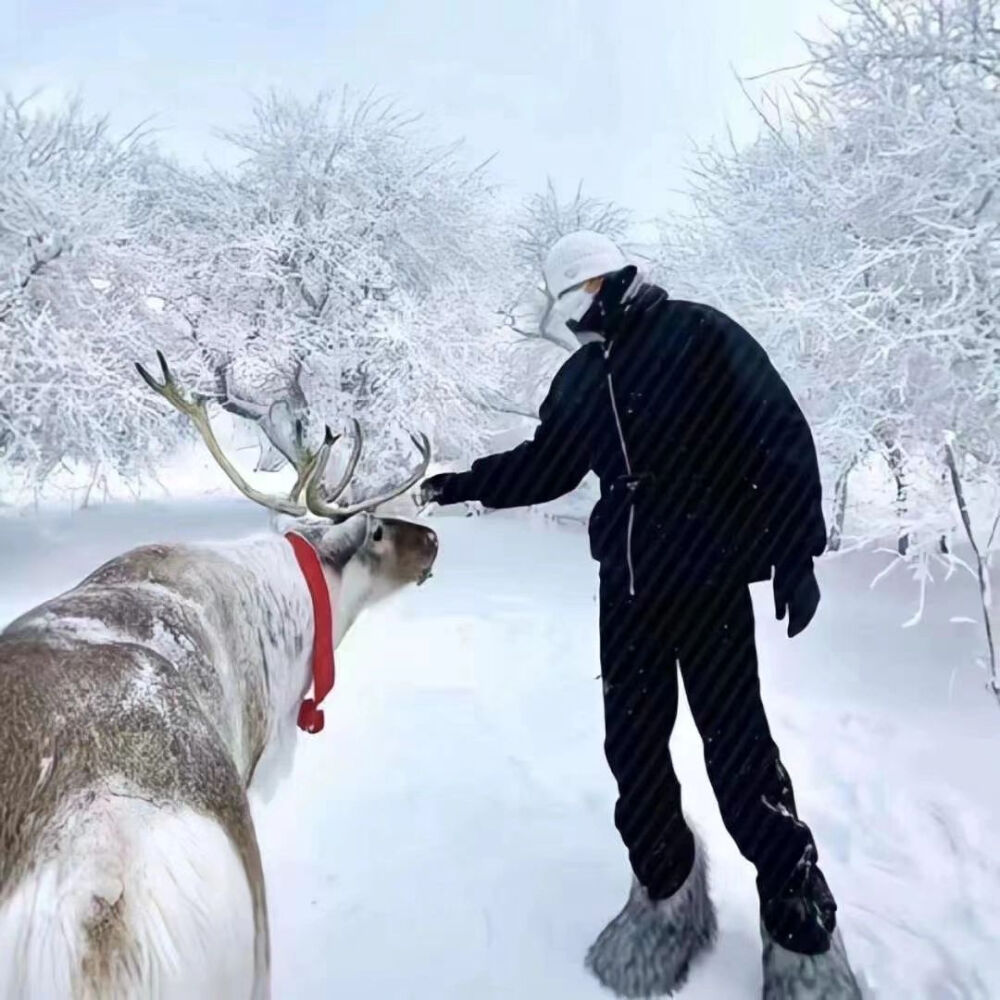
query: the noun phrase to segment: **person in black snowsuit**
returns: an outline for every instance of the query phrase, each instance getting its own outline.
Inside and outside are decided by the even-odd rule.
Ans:
[[[824,551],[827,538],[816,453],[808,423],[760,344],[732,319],[707,305],[671,299],[661,287],[636,283],[636,268],[627,266],[602,278],[591,305],[571,328],[584,342],[559,370],[544,401],[533,438],[506,452],[478,459],[467,472],[434,475],[423,485],[423,500],[447,504],[473,500],[495,509],[541,504],[569,493],[592,469],[600,479],[600,496],[589,521],[590,552],[599,564],[601,654],[607,758],[620,791],[614,815],[637,881],[652,904],[677,895],[695,868],[696,842],[684,815],[668,744],[678,705],[677,664],[702,742],[707,769],[726,826],[741,852],[756,866],[763,924],[773,940],[795,954],[814,957],[830,949],[836,905],[819,868],[813,834],[797,814],[791,782],[772,737],[761,699],[749,584],[772,578],[778,618],[788,614],[790,636],[806,628],[820,601],[812,561]],[[664,980],[657,980],[660,990],[683,982],[688,956]],[[620,982],[596,969],[606,983],[625,995],[648,995]],[[706,940],[714,934],[714,915],[703,930]]]

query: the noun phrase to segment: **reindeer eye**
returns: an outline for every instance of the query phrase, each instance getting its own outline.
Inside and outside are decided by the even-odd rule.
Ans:
[[[383,526],[381,524],[377,524],[372,532],[371,537],[374,542],[378,542],[382,540],[384,532]]]

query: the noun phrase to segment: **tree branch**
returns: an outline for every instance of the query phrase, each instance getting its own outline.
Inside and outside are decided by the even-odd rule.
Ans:
[[[536,422],[540,420],[538,413],[525,406],[509,400],[499,395],[489,395],[484,391],[477,396],[464,387],[459,387],[460,394],[475,406],[492,411],[520,417],[532,420]]]

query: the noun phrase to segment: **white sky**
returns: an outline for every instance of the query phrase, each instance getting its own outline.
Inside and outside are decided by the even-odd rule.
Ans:
[[[323,88],[375,88],[423,115],[440,139],[465,137],[470,159],[497,154],[492,175],[515,191],[539,190],[549,175],[566,194],[582,179],[587,192],[616,199],[634,210],[639,221],[667,213],[684,181],[682,166],[691,142],[722,134],[728,119],[740,140],[756,132],[756,117],[740,93],[730,65],[745,76],[802,60],[804,50],[795,33],[816,34],[820,17],[834,14],[827,0],[464,0],[176,0],[0,0],[0,88],[21,96],[45,86],[48,100],[73,90],[82,94],[89,111],[111,113],[116,126],[129,126],[153,114],[164,144],[187,161],[227,162],[227,151],[212,132],[246,118],[248,94],[274,87],[308,96]]]

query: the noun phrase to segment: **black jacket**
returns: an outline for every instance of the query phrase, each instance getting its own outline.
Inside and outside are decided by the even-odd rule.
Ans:
[[[600,477],[601,497],[590,518],[591,551],[605,572],[625,571],[632,588],[701,578],[751,582],[768,578],[774,565],[792,572],[809,567],[827,543],[814,441],[802,412],[760,345],[732,319],[706,305],[670,299],[662,289],[646,284],[626,306],[598,324],[606,340],[580,347],[559,370],[541,407],[539,425],[533,438],[506,452],[482,458],[446,482],[443,504],[475,499],[492,509],[543,503],[573,490],[591,469]]]

